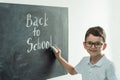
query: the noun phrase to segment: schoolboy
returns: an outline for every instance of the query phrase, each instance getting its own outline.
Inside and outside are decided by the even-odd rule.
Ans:
[[[101,52],[106,49],[107,45],[106,40],[106,36],[105,32],[103,28],[99,26],[94,26],[96,27],[92,27],[88,29],[85,35],[85,42],[84,40],[83,45],[86,50],[89,54],[90,56],[83,57],[83,59],[74,67],[67,62],[61,55],[61,49],[56,46],[53,47],[57,49],[57,51],[55,51],[55,50],[54,48],[55,54],[55,55],[58,60],[71,75],[77,74],[78,73],[82,74],[82,80],[117,80],[115,73],[115,71],[113,63],[109,60],[108,61],[107,57]]]

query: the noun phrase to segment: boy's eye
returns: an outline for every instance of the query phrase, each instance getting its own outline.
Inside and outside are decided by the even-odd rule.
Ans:
[[[90,41],[86,43],[90,44],[88,45],[93,45],[94,43]]]
[[[97,42],[93,44],[97,45],[102,45],[102,43],[100,42]]]

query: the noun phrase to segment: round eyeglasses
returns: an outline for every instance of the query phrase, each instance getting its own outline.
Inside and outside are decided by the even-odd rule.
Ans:
[[[98,42],[86,41],[85,43],[87,47],[92,47],[93,44],[94,46],[95,47],[101,47],[103,44],[103,42]]]

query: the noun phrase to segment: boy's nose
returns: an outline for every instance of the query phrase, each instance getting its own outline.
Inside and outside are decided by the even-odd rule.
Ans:
[[[96,48],[95,44],[93,44],[92,43],[91,48]]]

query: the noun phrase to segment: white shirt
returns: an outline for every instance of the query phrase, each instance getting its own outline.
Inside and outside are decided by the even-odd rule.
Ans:
[[[114,67],[111,61],[109,61],[104,55],[96,64],[92,65],[90,62],[90,57],[84,57],[80,62],[75,68],[75,69],[78,73],[82,74],[82,80],[117,80],[115,73]]]

